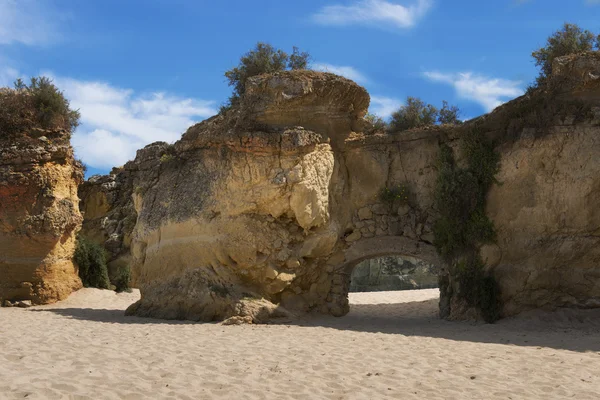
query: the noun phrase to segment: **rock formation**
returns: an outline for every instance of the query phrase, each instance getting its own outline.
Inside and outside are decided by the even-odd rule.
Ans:
[[[234,316],[259,322],[284,309],[296,312],[315,311],[341,316],[348,312],[348,293],[351,270],[362,260],[389,255],[407,256],[438,266],[444,266],[434,247],[433,226],[437,217],[434,198],[440,144],[448,144],[458,152],[465,131],[477,125],[479,133],[497,141],[502,164],[498,182],[488,194],[487,213],[497,229],[497,243],[480,249],[488,271],[500,287],[501,316],[509,316],[530,308],[567,306],[600,307],[599,213],[596,208],[600,194],[600,145],[600,99],[598,54],[588,54],[558,59],[552,91],[524,96],[499,108],[495,112],[459,127],[440,126],[395,133],[366,134],[364,117],[370,100],[365,90],[351,81],[327,73],[285,72],[251,78],[240,106],[191,127],[176,144],[155,143],[139,151],[136,158],[109,177],[95,178],[84,193],[87,226],[100,235],[117,259],[130,256],[134,282],[141,290],[142,298],[127,311],[133,315],[213,321]],[[461,288],[452,269],[442,268],[441,315],[450,319],[477,316],[461,297]]]
[[[523,102],[533,102],[537,112],[546,120],[546,126],[529,123],[521,129],[516,140],[500,145],[501,168],[497,178],[501,184],[495,185],[489,193],[487,211],[498,231],[497,245],[485,246],[482,252],[499,283],[502,295],[503,315],[508,316],[532,308],[578,307],[583,308],[600,307],[600,176],[600,78],[600,52],[558,58],[553,65],[553,79],[557,87],[551,92],[550,105],[540,105],[537,98],[519,99],[500,108],[489,119],[502,119],[509,123],[514,110],[523,106]]]
[[[128,311],[135,315],[202,320],[222,319],[235,315],[256,317],[276,312],[279,304],[292,311],[316,310],[342,316],[348,311],[347,294],[351,269],[361,260],[374,256],[395,253],[438,261],[431,242],[430,194],[435,176],[434,164],[438,149],[437,130],[410,134],[366,136],[352,132],[361,130],[370,98],[364,89],[350,81],[331,74],[308,72],[286,72],[252,79],[240,108],[192,126],[175,145],[157,143],[139,151],[135,161],[126,164],[116,178],[126,173],[131,195],[137,218],[131,237],[131,261],[134,283],[141,289],[142,299]],[[83,210],[91,210],[90,227],[116,202],[97,191],[83,193]],[[383,188],[401,184],[413,187],[411,203],[382,202],[379,195]],[[110,186],[111,178],[98,178],[89,185]]]
[[[67,297],[71,292],[80,288],[81,283],[72,260],[76,232],[80,229],[82,219],[78,207],[77,187],[83,180],[82,166],[74,160],[69,133],[61,130],[50,130],[32,129],[25,134],[4,136],[0,138],[0,300],[31,300],[36,304],[53,302]]]
[[[104,246],[107,256],[109,277],[112,283],[119,279],[121,273],[130,267],[131,261],[130,248],[131,236],[137,217],[133,203],[132,195],[131,172],[121,168],[114,168],[109,175],[101,176],[93,176],[82,184],[79,188],[79,196],[81,200],[81,210],[85,217],[81,232],[86,238]]]

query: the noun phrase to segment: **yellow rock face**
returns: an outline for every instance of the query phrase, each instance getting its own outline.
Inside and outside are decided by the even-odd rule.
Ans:
[[[46,142],[28,136],[2,142],[2,164],[0,168],[0,299],[29,299],[38,304],[49,303],[65,298],[73,291],[81,288],[81,282],[77,274],[77,269],[72,260],[75,244],[75,235],[80,228],[82,219],[78,206],[77,186],[83,180],[81,165],[75,165],[67,132],[45,132]]]
[[[543,115],[536,98],[522,96],[482,118],[459,126],[437,126],[394,133],[363,130],[369,99],[365,89],[343,78],[311,72],[290,72],[257,76],[248,82],[246,95],[238,107],[191,127],[176,144],[155,143],[139,151],[135,161],[126,164],[113,180],[122,182],[124,196],[106,197],[111,210],[104,209],[104,198],[90,195],[90,214],[100,221],[105,210],[112,221],[100,230],[109,247],[116,243],[116,255],[129,246],[134,284],[140,288],[142,299],[127,311],[134,315],[211,321],[237,316],[258,321],[276,312],[280,306],[301,312],[314,311],[343,316],[347,312],[350,271],[362,260],[387,255],[401,255],[441,266],[441,315],[450,318],[478,317],[478,309],[462,297],[457,273],[443,264],[434,247],[434,227],[440,211],[436,209],[435,194],[440,144],[449,144],[462,164],[461,138],[468,128],[498,140],[501,162],[498,182],[488,193],[487,212],[498,232],[498,242],[480,249],[488,272],[500,286],[501,315],[509,316],[534,307],[598,307],[600,296],[600,213],[597,206],[600,198],[600,95],[600,60],[597,55],[562,60],[559,70],[570,76],[563,91],[550,101],[582,101],[589,108],[584,116],[568,115],[552,120],[544,127],[518,125],[524,109]],[[381,196],[383,188],[408,187],[410,201],[399,203]],[[135,215],[135,223],[125,230],[118,217]]]

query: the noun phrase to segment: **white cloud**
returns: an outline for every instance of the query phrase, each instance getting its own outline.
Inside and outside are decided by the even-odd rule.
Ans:
[[[381,117],[385,119],[389,118],[393,112],[397,111],[403,104],[401,100],[393,98],[378,96],[371,96],[370,112]]]
[[[137,149],[156,141],[172,142],[179,139],[182,132],[194,123],[216,113],[211,101],[183,98],[160,92],[148,94],[137,94],[132,90],[115,87],[103,82],[83,81],[67,78],[54,77],[54,82],[64,93],[71,103],[72,108],[79,109],[81,116],[81,126],[76,129],[72,141],[77,154],[87,165],[98,168],[108,168],[123,164],[134,157]],[[52,74],[43,73],[48,77]]]
[[[489,112],[506,101],[521,95],[523,91],[520,86],[522,82],[487,77],[469,72],[455,74],[451,74],[436,72],[425,72],[424,75],[429,79],[436,82],[440,82],[452,85],[459,96],[479,103]]]
[[[65,20],[66,15],[62,14],[48,7],[48,1],[34,0],[0,0],[0,44],[10,44],[19,43],[27,45],[42,45],[50,43],[59,39],[60,37],[58,26]]]
[[[5,87],[7,86],[12,87],[12,86],[14,82],[19,76],[19,74],[17,70],[13,68],[6,66],[0,68],[0,87]]]
[[[431,8],[433,0],[417,0],[410,5],[402,5],[383,0],[363,0],[347,6],[343,5],[334,5],[324,7],[313,15],[313,20],[320,24],[329,25],[348,25],[357,24],[383,26],[381,24],[404,29],[413,27]]]
[[[367,77],[360,72],[354,68],[349,66],[338,66],[330,64],[324,63],[315,63],[311,66],[314,70],[333,73],[347,78],[352,80],[358,83],[364,84],[369,81]]]

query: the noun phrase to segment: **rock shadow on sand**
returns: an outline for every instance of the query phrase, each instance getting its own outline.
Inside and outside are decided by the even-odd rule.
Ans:
[[[421,301],[375,304],[352,304],[350,313],[342,318],[323,315],[307,315],[293,319],[285,318],[260,326],[267,330],[272,325],[308,328],[321,327],[345,331],[439,338],[455,341],[560,349],[581,352],[600,352],[600,310],[583,310],[563,309],[552,312],[533,312],[514,318],[506,319],[494,324],[490,324],[468,321],[448,321],[440,319],[438,315],[438,298]],[[49,312],[68,318],[114,324],[156,324],[183,325],[200,324],[193,321],[165,320],[127,316],[119,309],[69,308],[28,309],[27,312]]]

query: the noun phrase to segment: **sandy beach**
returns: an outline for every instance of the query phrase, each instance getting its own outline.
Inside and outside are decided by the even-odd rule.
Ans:
[[[138,292],[120,294],[94,289],[83,289],[59,304],[26,309],[0,308],[0,398],[5,399],[242,399],[549,399],[600,399],[600,319],[597,311],[563,311],[548,314],[536,313],[490,325],[475,323],[442,321],[437,318],[437,290],[365,293],[351,294],[352,311],[346,317],[311,317],[269,325],[224,326],[216,323],[206,324],[125,317],[122,311],[139,297]]]

